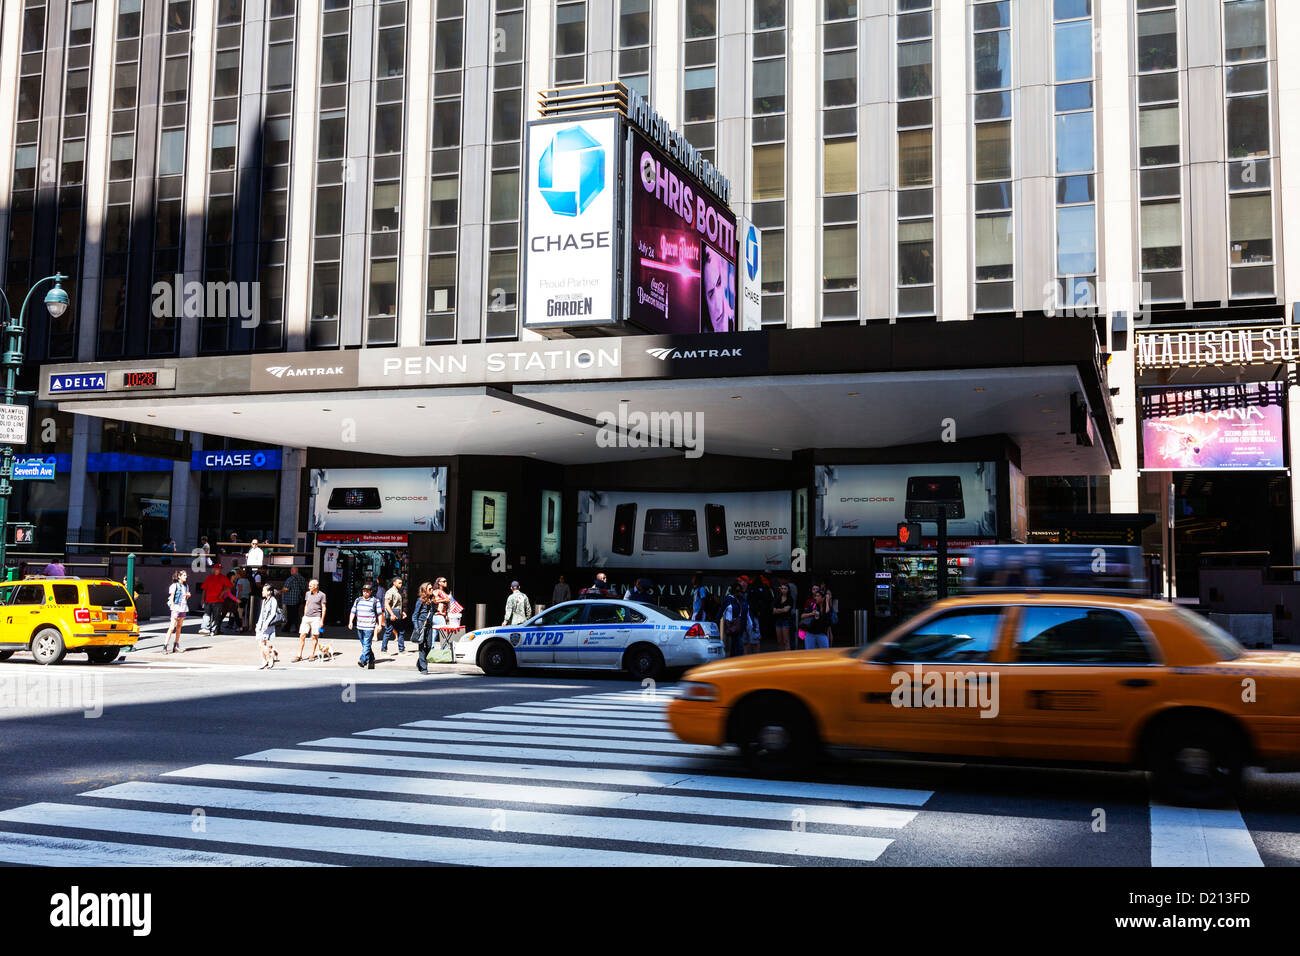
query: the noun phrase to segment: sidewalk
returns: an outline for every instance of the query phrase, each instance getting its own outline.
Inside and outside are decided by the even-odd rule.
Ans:
[[[204,635],[198,634],[200,614],[194,621],[187,620],[183,628],[179,653],[163,653],[163,644],[168,622],[161,620],[152,620],[142,625],[139,643],[126,659],[133,661],[162,661],[192,664],[246,665],[255,670],[261,663],[257,639],[251,633]],[[274,642],[280,658],[275,668],[355,668],[361,649],[360,642],[342,626],[325,627],[321,645],[331,645],[332,660],[292,662],[298,653],[298,636],[278,636]],[[416,643],[407,641],[405,653],[397,654],[396,641],[390,641],[388,651],[383,653],[377,640],[374,644],[376,669],[409,671],[413,679],[420,676],[416,668]],[[479,668],[469,665],[429,664],[430,672],[480,674]],[[309,654],[312,644],[308,638],[302,651]]]

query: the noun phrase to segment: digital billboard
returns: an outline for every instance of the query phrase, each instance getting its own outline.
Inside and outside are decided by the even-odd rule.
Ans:
[[[617,323],[618,288],[616,213],[622,204],[617,185],[618,177],[620,119],[613,116],[571,121],[542,120],[528,124],[527,135],[525,233],[522,288],[524,326],[538,328],[556,328]]]
[[[820,536],[855,536],[896,535],[898,522],[905,520],[910,492],[916,483],[913,479],[938,477],[958,479],[953,486],[960,489],[963,518],[948,518],[947,533],[954,537],[997,537],[997,467],[994,461],[938,464],[823,465],[816,466],[816,534]],[[924,532],[930,533],[934,526],[925,518]]]
[[[1284,468],[1285,427],[1283,410],[1279,403],[1194,411],[1182,414],[1145,417],[1142,425],[1143,465],[1144,470],[1255,470]],[[1177,392],[1162,388],[1170,407],[1180,404],[1193,405],[1199,390],[1193,389]]]
[[[348,469],[325,468],[312,470],[310,474],[311,531],[442,531],[445,527],[445,502],[447,473],[445,468],[394,468]]]
[[[791,492],[711,493],[581,491],[578,495],[577,564],[610,568],[634,568],[783,570],[791,568]]]
[[[471,498],[470,553],[491,554],[494,550],[506,547],[507,493],[499,491],[472,491]]]
[[[544,565],[559,564],[561,557],[562,495],[559,491],[542,490],[541,498],[540,563]]]
[[[683,334],[739,330],[736,218],[725,205],[709,193],[639,132],[630,128],[628,135],[630,161],[628,249],[627,320],[649,332]]]

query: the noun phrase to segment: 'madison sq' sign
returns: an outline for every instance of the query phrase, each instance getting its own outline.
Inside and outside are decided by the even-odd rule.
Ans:
[[[192,452],[190,471],[216,471],[281,470],[281,449],[259,449],[257,450],[213,450]]]

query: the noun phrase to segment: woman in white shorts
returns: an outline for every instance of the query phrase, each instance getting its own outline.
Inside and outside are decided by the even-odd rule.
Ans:
[[[262,663],[258,669],[272,668],[278,659],[278,655],[272,643],[278,625],[282,619],[274,590],[269,584],[263,587],[262,592],[263,601],[256,626],[256,631]]]
[[[164,653],[168,652],[168,644],[174,638],[173,652],[179,651],[179,640],[184,621],[189,608],[188,604],[190,596],[189,590],[186,584],[187,572],[182,570],[173,573],[172,580],[168,593],[168,606],[170,613],[170,622],[164,638]]]

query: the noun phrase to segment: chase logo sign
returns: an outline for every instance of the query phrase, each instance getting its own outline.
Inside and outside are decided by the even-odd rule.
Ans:
[[[107,373],[97,373],[63,374],[51,374],[49,381],[49,392],[54,393],[102,391],[106,390]]]
[[[759,248],[756,228],[750,224],[746,235],[745,250],[745,263],[749,279],[753,280],[757,275],[759,266]]]
[[[605,187],[605,150],[582,126],[562,130],[556,134],[541,156],[538,167],[538,186],[543,199],[556,215],[575,217],[582,214]]]

